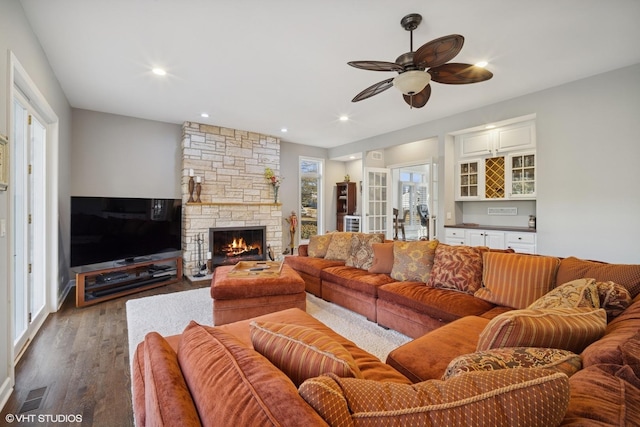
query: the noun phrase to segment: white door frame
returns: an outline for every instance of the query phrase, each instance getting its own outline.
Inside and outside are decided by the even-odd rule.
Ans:
[[[44,221],[44,253],[42,269],[46,284],[45,291],[45,307],[43,315],[39,320],[43,323],[49,313],[57,310],[58,302],[59,268],[58,257],[58,147],[59,119],[45,98],[12,51],[8,52],[9,74],[7,81],[8,104],[7,109],[9,115],[7,123],[13,125],[14,120],[13,103],[17,85],[20,90],[29,100],[31,105],[39,114],[46,129],[46,143],[44,157],[45,180]],[[10,309],[7,314],[11,333],[9,337],[12,342],[14,326],[12,310],[14,298],[13,291],[13,285],[15,274],[13,270],[13,249],[15,245],[13,232],[10,232],[8,245],[10,249],[7,264],[9,268],[9,276],[8,281]],[[13,209],[9,208],[8,230],[14,230],[16,222],[13,213]],[[13,385],[15,380],[13,364],[17,355],[12,352],[11,381]],[[10,181],[8,192],[10,204],[14,197],[12,185]],[[11,151],[12,138],[10,134],[9,143]],[[9,348],[14,348],[11,342]]]

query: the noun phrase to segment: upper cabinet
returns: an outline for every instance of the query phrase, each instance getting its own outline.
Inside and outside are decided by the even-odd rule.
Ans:
[[[536,199],[536,143],[535,120],[524,120],[511,123],[488,130],[479,130],[456,134],[456,200],[496,200],[519,199]]]
[[[535,120],[528,120],[490,129],[463,133],[456,136],[456,153],[459,158],[463,158],[483,156],[489,156],[494,157],[501,153],[506,153],[518,150],[526,150],[535,149],[536,143]]]

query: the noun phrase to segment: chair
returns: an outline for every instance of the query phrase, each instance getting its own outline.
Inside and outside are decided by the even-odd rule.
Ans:
[[[426,235],[428,238],[429,232],[428,234],[429,228],[429,213],[428,206],[425,204],[418,204],[417,207],[418,214],[420,218],[421,226],[426,228]]]
[[[403,240],[406,240],[405,228],[404,226],[409,215],[410,211],[408,210],[404,210],[402,218],[399,218],[399,210],[393,207],[394,223],[394,240],[398,240],[398,230],[402,231]]]

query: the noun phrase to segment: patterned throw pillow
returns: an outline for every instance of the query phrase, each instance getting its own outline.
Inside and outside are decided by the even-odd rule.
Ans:
[[[514,310],[499,315],[490,321],[481,333],[477,346],[477,351],[485,351],[493,348],[516,347],[546,347],[569,350],[575,353],[580,353],[590,344],[604,336],[606,325],[606,313],[603,309],[581,308],[558,308],[556,309],[530,310]]]
[[[393,267],[394,258],[393,254],[394,242],[386,242],[384,243],[372,243],[372,249],[374,254],[372,264],[368,271],[372,273],[390,274]]]
[[[324,258],[325,257],[330,243],[332,239],[333,233],[322,235],[315,235],[311,236],[309,240],[308,251],[308,257]]]
[[[298,386],[307,379],[326,373],[333,373],[342,377],[348,377],[363,378],[361,373],[350,353],[340,344],[327,335],[313,329],[296,325],[268,322],[254,322],[250,324],[251,341],[255,349],[283,372]]]
[[[438,240],[433,240],[429,241],[416,241],[406,242],[394,241],[394,261],[391,273],[391,277],[399,281],[414,281],[427,283],[433,266],[436,249],[438,245]]]
[[[431,287],[453,289],[472,294],[482,286],[483,264],[482,254],[489,249],[485,247],[455,246],[440,244],[436,248],[433,268],[427,286]]]
[[[580,278],[593,278],[597,281],[612,281],[626,288],[630,294],[631,298],[635,298],[640,292],[640,264],[611,264],[600,262],[583,260],[573,257],[569,257],[562,260],[558,270],[557,277],[558,283],[563,283]]]
[[[473,372],[444,381],[430,380],[411,385],[361,379],[341,378],[331,375],[308,379],[299,388],[299,393],[330,426],[448,426],[505,425],[506,420],[517,420],[519,425],[531,425],[552,426],[560,424],[567,409],[570,395],[568,378],[565,374],[539,369],[507,369],[495,371]]]
[[[472,353],[459,356],[450,362],[442,378],[444,380],[469,372],[519,368],[542,368],[557,372],[563,372],[569,377],[582,368],[581,356],[566,350],[547,348],[523,347],[510,347]]]
[[[594,279],[578,279],[573,281],[560,285],[543,296],[530,305],[527,309],[571,308],[580,307],[596,308],[600,308],[600,300]]]
[[[337,232],[332,234],[332,238],[326,253],[325,259],[332,260],[338,260],[345,261],[349,256],[350,251],[351,247],[351,242],[352,232]]]
[[[628,307],[632,304],[632,300],[631,296],[626,288],[618,284],[611,281],[605,282],[596,282],[595,285],[598,292],[600,303],[600,307],[606,310],[608,318],[608,322],[612,320],[624,311]]]
[[[384,234],[376,234],[354,233],[351,237],[351,246],[349,255],[344,265],[365,270],[367,270],[372,266],[374,255],[372,244],[375,243],[382,243],[384,239]]]
[[[476,291],[474,296],[497,305],[520,309],[525,308],[544,295],[554,287],[557,268],[560,260],[555,257],[508,253],[486,252],[483,256],[483,287]]]

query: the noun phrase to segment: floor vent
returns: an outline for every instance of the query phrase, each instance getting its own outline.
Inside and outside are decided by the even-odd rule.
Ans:
[[[47,387],[44,387],[32,390],[28,393],[27,397],[20,410],[19,413],[23,413],[32,411],[39,408],[43,400],[47,390]]]

